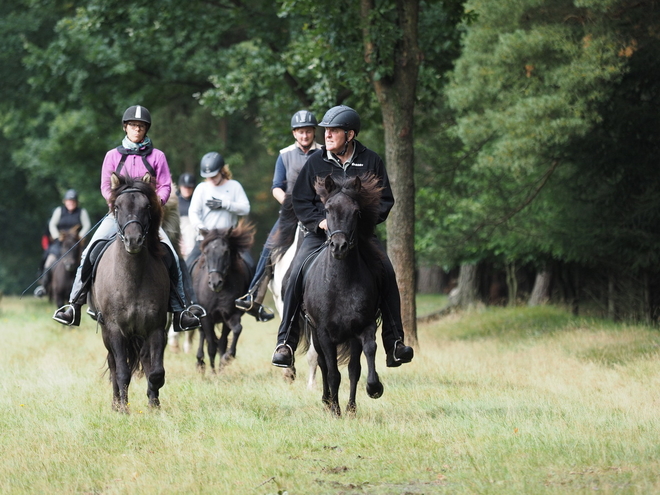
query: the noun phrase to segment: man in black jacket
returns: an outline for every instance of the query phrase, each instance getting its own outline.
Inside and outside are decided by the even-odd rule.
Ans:
[[[327,112],[319,126],[325,128],[325,145],[311,155],[302,169],[292,192],[292,204],[297,217],[307,230],[303,241],[291,265],[291,276],[285,293],[282,319],[278,333],[278,341],[272,360],[273,365],[281,367],[292,367],[299,338],[298,321],[301,301],[295,295],[295,281],[305,259],[325,242],[327,225],[324,213],[324,207],[316,193],[314,185],[317,178],[324,178],[328,176],[354,176],[370,173],[380,178],[383,189],[381,199],[379,223],[384,221],[395,203],[384,164],[381,158],[356,140],[361,124],[359,114],[350,107],[341,105],[332,108]],[[394,271],[390,261],[381,245],[383,256],[384,282],[382,288],[381,309],[383,322],[382,337],[387,356],[386,363],[388,367],[395,367],[411,361],[414,354],[413,349],[403,343],[404,336],[400,310],[400,297]]]

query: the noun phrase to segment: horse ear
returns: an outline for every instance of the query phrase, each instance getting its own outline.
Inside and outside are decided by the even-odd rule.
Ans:
[[[208,236],[209,230],[204,228],[200,228],[199,231],[200,234],[204,237]]]
[[[331,175],[327,175],[324,181],[324,186],[327,192],[330,193],[332,192],[336,184],[335,183]]]
[[[355,179],[354,183],[355,191],[359,193],[362,187],[362,181],[359,176],[356,176]]]
[[[147,172],[143,177],[142,180],[143,182],[148,183],[150,184],[152,179],[151,175]]]
[[[77,224],[69,230],[69,233],[77,236],[80,232],[82,228],[83,227],[79,224]]]
[[[111,189],[113,189],[113,190],[119,187],[120,179],[119,181],[119,176],[114,172],[112,172],[111,177]]]

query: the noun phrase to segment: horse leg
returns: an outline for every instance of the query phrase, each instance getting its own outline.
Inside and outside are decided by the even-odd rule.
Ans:
[[[232,333],[232,341],[228,351],[223,356],[223,361],[228,362],[232,359],[236,357],[237,342],[242,332],[241,315],[239,314],[234,314],[226,323],[225,321],[225,326],[228,326]],[[226,333],[223,327],[223,335]]]
[[[165,381],[165,372],[163,360],[166,341],[166,334],[165,330],[155,330],[149,337],[143,348],[142,355],[142,363],[148,383],[147,394],[150,407],[160,407],[159,392]]]
[[[202,328],[207,345],[207,350],[211,369],[212,373],[216,373],[215,366],[215,360],[217,352],[218,342],[215,333],[215,325],[213,321],[210,317],[202,318]]]
[[[185,333],[184,341],[183,346],[184,353],[188,354],[192,348],[194,341],[195,330],[192,330]]]
[[[370,397],[375,399],[381,397],[383,393],[383,386],[376,371],[375,359],[377,347],[376,340],[376,326],[372,325],[362,334],[361,338],[363,351],[366,358],[368,371],[367,376],[367,383],[366,390],[369,396]]]
[[[347,405],[347,413],[354,415],[356,412],[356,397],[357,385],[360,378],[362,368],[361,365],[360,360],[362,352],[362,345],[358,339],[352,339],[350,345],[351,348],[350,353],[350,358],[348,366],[350,385],[349,399]]]
[[[327,408],[338,417],[342,415],[338,399],[338,392],[341,381],[341,375],[338,369],[337,362],[337,350],[335,345],[327,339],[326,341],[317,338],[313,340],[318,344],[317,349],[319,356],[319,365],[321,368],[323,379],[323,394],[322,399]]]
[[[199,333],[199,343],[197,353],[197,370],[203,374],[205,370],[204,353],[205,331],[204,333],[203,328]]]
[[[316,374],[318,363],[318,354],[314,346],[312,341],[306,355],[307,360],[309,369],[308,380],[307,386],[308,390],[312,390],[315,388],[316,378]]]
[[[131,371],[128,364],[128,359],[123,338],[119,336],[119,331],[113,334],[108,331],[106,332],[116,336],[105,343],[109,351],[108,358],[108,364],[111,371],[111,378],[113,385],[113,409],[119,412],[128,413],[128,389],[131,379]]]
[[[226,354],[228,343],[228,336],[231,328],[227,325],[226,321],[223,321],[220,336],[218,340],[218,352],[221,356],[221,361],[224,362],[226,358]]]

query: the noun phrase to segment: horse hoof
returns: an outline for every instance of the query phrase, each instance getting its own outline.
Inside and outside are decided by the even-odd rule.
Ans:
[[[160,402],[158,398],[154,399],[150,399],[149,402],[149,407],[157,409],[159,409],[161,405]]]
[[[382,384],[383,383],[378,382],[374,384],[368,384],[366,388],[366,390],[370,398],[376,399],[381,397],[383,393],[384,388]]]
[[[295,382],[296,376],[296,370],[294,365],[293,367],[289,368],[284,368],[283,372],[283,376],[286,382],[291,383]]]

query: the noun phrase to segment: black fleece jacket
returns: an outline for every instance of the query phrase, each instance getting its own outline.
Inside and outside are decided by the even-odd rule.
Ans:
[[[378,177],[383,188],[380,208],[379,223],[384,222],[394,204],[394,199],[385,167],[383,162],[379,155],[367,148],[355,139],[354,142],[356,151],[350,164],[344,169],[335,161],[328,158],[325,146],[313,153],[303,167],[292,191],[292,204],[297,217],[309,231],[319,234],[319,223],[325,218],[324,207],[315,190],[315,182],[318,177],[323,179],[329,175],[336,177],[349,177],[371,173]]]

